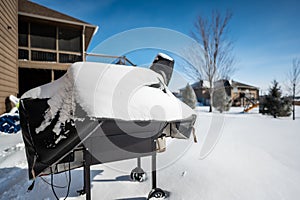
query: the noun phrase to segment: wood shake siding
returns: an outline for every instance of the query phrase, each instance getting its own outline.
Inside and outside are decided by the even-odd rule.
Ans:
[[[18,71],[17,58],[18,52],[17,54],[18,40],[18,0],[0,0],[0,24],[1,22],[0,31],[0,114],[5,112],[5,98],[11,94],[16,95],[18,91]]]

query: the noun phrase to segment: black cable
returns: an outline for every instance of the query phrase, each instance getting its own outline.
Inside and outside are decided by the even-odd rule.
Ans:
[[[55,188],[59,188],[62,189],[67,187],[67,184],[66,186],[62,186],[56,185],[53,184],[53,185]],[[40,177],[43,181],[44,182],[49,185],[51,185],[51,183],[50,183],[42,177]]]
[[[53,193],[57,200],[59,200],[59,199],[54,189],[53,180],[53,176],[52,167],[50,167],[51,177],[51,186]]]
[[[56,188],[58,188],[62,189],[67,187],[68,185],[63,186],[55,185],[54,184],[52,185]],[[41,176],[40,179],[41,177],[42,181],[51,186],[51,183],[50,183],[45,179]],[[67,171],[65,167],[65,174],[66,181],[67,183],[68,179],[66,172]]]
[[[65,196],[64,200],[66,200],[66,199],[69,195],[70,186],[71,182],[71,171],[70,160],[69,162],[69,167],[68,165],[69,169],[69,176],[68,185],[66,197]]]
[[[71,165],[69,160],[68,166],[69,170],[68,168],[69,174],[68,182],[67,193],[65,197],[64,200],[66,200],[69,195],[70,188],[71,182]],[[51,186],[53,193],[57,200],[59,200],[59,199],[55,191],[54,186],[53,180],[54,180],[53,174],[52,167],[50,167],[51,179]],[[56,166],[57,168],[57,165]]]

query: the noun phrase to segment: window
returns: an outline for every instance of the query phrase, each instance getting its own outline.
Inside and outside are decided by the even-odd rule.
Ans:
[[[56,59],[56,53],[47,52],[37,51],[31,51],[31,60],[36,61],[49,61],[47,62],[51,61],[49,62],[54,61],[55,63]]]
[[[68,63],[72,63],[84,60],[83,59],[82,50],[82,29],[79,28],[58,26],[46,23],[34,22],[26,22],[20,20],[18,27],[19,48],[18,50],[19,54],[18,58],[21,60],[40,61],[51,62]]]
[[[31,47],[36,48],[52,49],[55,50],[56,48],[56,27],[54,26],[31,23],[30,27],[31,35]]]
[[[28,60],[29,59],[29,55],[28,50],[19,49],[18,52],[18,59]]]
[[[64,54],[60,53],[59,56],[59,62],[62,63],[73,63],[75,62],[82,61],[82,56],[80,55]]]
[[[18,25],[18,40],[19,46],[28,47],[28,23],[26,22],[20,21]]]
[[[82,46],[81,37],[82,35],[81,30],[76,29],[66,28],[59,27],[59,50],[66,51],[77,52],[81,52],[82,50]]]

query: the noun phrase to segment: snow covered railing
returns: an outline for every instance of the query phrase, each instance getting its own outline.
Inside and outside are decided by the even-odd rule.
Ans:
[[[102,54],[90,53],[86,53],[86,56],[101,58],[105,58],[112,59],[110,63],[114,63],[118,64],[127,65],[127,63],[131,66],[137,66],[129,60],[126,56],[118,56]],[[93,59],[90,60],[93,61]]]

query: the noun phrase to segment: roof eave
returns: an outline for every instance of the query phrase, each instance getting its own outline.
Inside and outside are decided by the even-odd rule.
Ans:
[[[50,17],[39,15],[33,14],[22,12],[19,11],[18,14],[19,15],[35,18],[47,20],[57,22],[69,24],[75,25],[82,26],[90,27],[95,29],[99,26],[97,26],[91,24],[78,22],[72,21]]]

